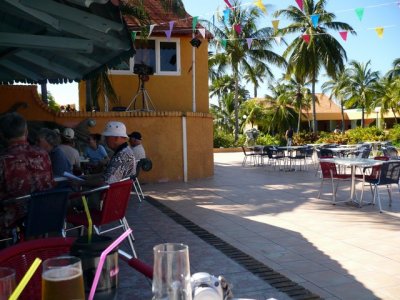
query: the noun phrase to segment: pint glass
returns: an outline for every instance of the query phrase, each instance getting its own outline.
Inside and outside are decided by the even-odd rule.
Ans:
[[[10,268],[2,267],[0,267],[0,300],[7,300],[14,290],[15,288],[15,270]]]
[[[43,262],[42,285],[42,300],[69,300],[74,299],[85,300],[83,280],[81,262],[79,258],[71,256],[62,256],[48,259]]]

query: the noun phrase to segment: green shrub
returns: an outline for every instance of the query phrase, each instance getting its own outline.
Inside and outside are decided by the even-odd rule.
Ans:
[[[256,144],[259,145],[279,145],[280,143],[280,142],[279,138],[272,136],[268,134],[265,134],[265,135],[261,133],[256,140]]]
[[[400,146],[400,124],[395,124],[393,128],[389,130],[388,135],[388,139],[392,141],[392,144],[398,147]]]
[[[214,148],[222,148],[220,147],[227,148],[232,147],[234,143],[234,136],[231,134],[226,133],[221,131],[214,131]]]
[[[345,134],[348,138],[348,143],[352,144],[361,143],[359,142],[378,141],[383,141],[387,140],[387,136],[383,130],[378,128],[374,126],[370,127],[366,127],[364,128],[358,127],[353,129],[347,130]]]

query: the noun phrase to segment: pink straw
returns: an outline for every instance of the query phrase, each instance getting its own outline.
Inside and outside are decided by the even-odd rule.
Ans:
[[[90,292],[88,300],[93,300],[94,296],[98,283],[103,265],[108,254],[126,238],[132,231],[132,229],[129,229],[126,231],[119,237],[108,247],[101,253],[99,263],[97,267],[95,275]]]

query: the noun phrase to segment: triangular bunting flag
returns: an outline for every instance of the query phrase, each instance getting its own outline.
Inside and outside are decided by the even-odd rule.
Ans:
[[[241,34],[242,30],[242,29],[240,24],[235,24],[233,25],[235,32],[236,30],[237,34]]]
[[[274,37],[275,40],[278,46],[279,45],[281,44],[281,36],[276,36],[278,37]]]
[[[231,10],[233,8],[229,1],[228,0],[224,0],[224,1]]]
[[[228,9],[226,9],[223,11],[224,15],[224,22],[227,23],[229,22],[230,10]]]
[[[226,39],[222,39],[221,42],[222,45],[225,49],[227,45],[227,40]]]
[[[306,34],[303,34],[302,37],[304,41],[308,44],[310,41],[310,35]]]
[[[149,26],[149,32],[148,37],[150,37],[154,28],[155,28],[156,24],[153,24]]]
[[[169,24],[169,29],[172,33],[172,31],[175,21],[170,21]]]
[[[314,28],[316,28],[318,25],[319,17],[321,16],[318,14],[314,14],[316,15],[311,15],[310,17]]]
[[[193,17],[192,22],[192,29],[193,31],[197,28],[196,27],[198,20],[198,16],[194,16],[196,17]]]
[[[272,24],[275,31],[277,31],[279,26],[279,20],[272,20]]]
[[[247,44],[249,49],[251,49],[251,47],[253,39],[251,38],[246,38]]]
[[[382,27],[376,27],[375,30],[379,38],[383,38],[384,28]]]
[[[169,39],[170,41],[172,30],[166,30],[164,31],[165,33],[168,41]]]
[[[200,28],[198,29],[200,33],[204,40],[205,36],[205,28]]]
[[[256,0],[254,4],[256,6],[265,13],[266,13],[266,8],[264,4],[263,5],[262,0]]]
[[[360,21],[362,21],[364,13],[364,8],[356,8],[355,11],[357,16]]]
[[[346,41],[347,39],[348,32],[346,31],[340,31],[339,33],[343,40]]]
[[[303,0],[296,0],[296,2],[301,10],[303,10]]]
[[[132,41],[135,42],[136,38],[137,31],[136,33],[136,31],[132,31],[131,34]]]

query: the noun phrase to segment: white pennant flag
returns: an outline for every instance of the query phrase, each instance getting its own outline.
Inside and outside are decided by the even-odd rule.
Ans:
[[[154,28],[156,25],[157,24],[153,24],[151,25],[150,25],[148,37],[150,37]]]
[[[205,36],[205,28],[200,28],[198,29],[200,33],[204,40]]]
[[[275,40],[278,45],[282,44],[281,43],[281,36],[276,36],[278,37],[274,37]]]

